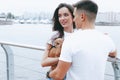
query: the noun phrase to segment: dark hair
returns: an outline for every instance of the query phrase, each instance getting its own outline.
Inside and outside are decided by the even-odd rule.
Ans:
[[[53,27],[52,30],[55,31],[59,31],[60,34],[59,37],[63,37],[64,35],[64,29],[60,23],[59,22],[58,12],[60,8],[65,7],[69,10],[73,18],[74,18],[73,11],[74,10],[73,6],[65,3],[60,3],[62,4],[59,4],[57,8],[56,8],[52,19],[53,23]],[[73,28],[75,28],[75,25],[73,21]]]
[[[98,7],[97,4],[90,0],[84,0],[80,1],[73,5],[73,6],[77,8],[77,10],[83,10],[90,14],[92,14],[87,17],[92,17],[95,19],[98,11]],[[92,15],[93,13],[93,16]]]

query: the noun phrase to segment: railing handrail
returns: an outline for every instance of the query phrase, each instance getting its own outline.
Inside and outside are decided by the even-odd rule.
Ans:
[[[46,48],[42,46],[38,46],[23,44],[17,43],[13,42],[15,43],[6,41],[0,41],[0,44],[4,51],[5,51],[6,57],[6,66],[7,70],[6,68],[7,72],[6,70],[7,74],[7,80],[14,80],[14,57],[13,59],[14,55],[12,49],[8,46],[11,46],[18,47],[31,49],[44,51],[45,49]]]
[[[25,44],[18,43],[5,41],[0,41],[0,44],[6,45],[19,47],[32,49],[44,51],[45,49],[45,47],[43,46],[38,46]],[[110,58],[110,56],[107,60],[107,61],[112,62],[119,62],[120,64],[120,59],[116,58]]]
[[[17,43],[13,42],[15,43],[6,41],[0,41],[0,44],[6,45],[19,47],[32,49],[39,50],[40,50],[44,51],[45,49],[45,47],[43,46],[38,46],[25,44]]]

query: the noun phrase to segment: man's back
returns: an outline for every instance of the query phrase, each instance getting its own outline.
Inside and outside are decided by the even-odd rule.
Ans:
[[[79,31],[81,30],[79,30],[76,32],[70,37],[66,39],[63,45],[63,49],[61,53],[60,60],[68,62],[72,62],[72,65],[69,70],[67,75],[67,79],[65,80],[104,80],[104,76],[105,66],[108,54],[109,54],[109,52],[115,49],[115,47],[112,41],[108,36],[101,33],[93,29],[90,29],[86,30]],[[67,43],[67,47],[66,45]]]

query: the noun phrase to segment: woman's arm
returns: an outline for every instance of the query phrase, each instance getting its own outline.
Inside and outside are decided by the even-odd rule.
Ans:
[[[49,44],[47,44],[47,47],[43,56],[43,58],[41,64],[42,67],[49,66],[51,66],[57,64],[59,59],[58,57],[52,58],[54,57],[48,57],[48,52],[49,54],[50,48],[53,46]]]

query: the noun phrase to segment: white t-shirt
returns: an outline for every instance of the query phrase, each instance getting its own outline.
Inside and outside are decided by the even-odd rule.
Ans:
[[[59,32],[57,31],[53,31],[51,37],[48,41],[47,43],[53,45],[54,45],[54,40],[59,37]],[[69,33],[64,31],[64,38],[63,36],[64,39],[68,36],[72,34],[73,33]]]
[[[59,60],[72,63],[71,67],[70,68],[67,73],[66,80],[104,80],[104,75],[106,63],[108,55],[108,53],[115,50],[115,46],[112,40],[109,36],[103,34],[93,29],[94,30],[79,30],[75,32],[70,36],[65,39],[63,43],[61,54]]]

